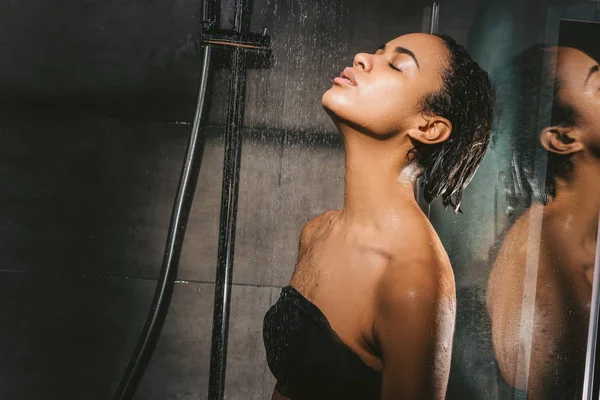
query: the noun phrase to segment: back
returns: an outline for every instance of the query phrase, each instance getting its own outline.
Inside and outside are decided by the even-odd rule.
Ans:
[[[491,272],[488,284],[487,304],[491,319],[493,346],[501,374],[508,384],[514,387],[520,382],[517,373],[529,373],[528,386],[528,399],[572,398],[581,390],[589,316],[589,302],[591,298],[591,284],[586,280],[585,272],[588,268],[588,255],[577,236],[565,228],[565,215],[547,206],[536,204],[520,217],[506,235]],[[531,246],[529,232],[533,216],[537,212],[542,213],[543,217],[538,255],[532,253],[529,257],[534,260],[533,268],[537,268],[534,301],[529,301],[524,295],[525,273],[529,250],[535,252],[535,246]],[[521,326],[521,321],[532,321],[531,330]],[[531,359],[529,367],[524,363],[528,351]],[[531,348],[527,346],[531,337]]]

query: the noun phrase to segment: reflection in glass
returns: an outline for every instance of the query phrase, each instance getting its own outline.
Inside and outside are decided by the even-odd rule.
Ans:
[[[500,374],[513,389],[515,398],[542,399],[572,399],[581,396],[583,381],[600,197],[600,74],[597,61],[575,48],[535,46],[516,57],[506,71],[518,94],[512,97],[518,102],[513,120],[514,144],[507,194],[509,206],[509,225],[499,246],[494,250],[495,260],[488,282],[487,306],[491,321],[493,347]],[[545,124],[544,115],[551,116]]]

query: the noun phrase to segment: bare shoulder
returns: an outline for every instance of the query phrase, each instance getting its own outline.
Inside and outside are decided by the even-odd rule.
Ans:
[[[420,398],[443,399],[446,392],[449,373],[456,314],[456,299],[454,277],[448,258],[435,232],[431,232],[425,223],[417,221],[411,236],[402,238],[403,242],[397,246],[403,251],[394,253],[379,278],[376,297],[377,301],[373,327],[376,343],[381,352],[384,367],[382,384],[383,398]],[[411,366],[408,373],[407,365]]]
[[[421,212],[407,217],[403,222],[402,229],[394,237],[394,250],[387,270],[388,282],[399,281],[410,284],[413,277],[417,282],[444,283],[451,278],[454,285],[453,272],[448,255],[437,233],[427,218]]]
[[[399,260],[391,262],[382,275],[378,287],[378,299],[380,307],[397,312],[405,311],[410,312],[416,308],[428,308],[435,312],[448,311],[453,311],[456,303],[456,293],[454,275],[449,262],[442,257],[428,256],[430,257],[412,258],[408,260]]]
[[[323,213],[311,219],[306,223],[302,229],[300,236],[300,249],[308,245],[323,227],[329,224],[330,221],[337,216],[341,212],[338,210],[331,210]]]
[[[456,302],[454,274],[447,254],[437,234],[428,221],[415,217],[410,223],[410,229],[403,229],[403,233],[397,235],[395,248],[380,278],[378,295],[381,305],[398,309],[419,306],[439,306],[443,304],[453,309]]]

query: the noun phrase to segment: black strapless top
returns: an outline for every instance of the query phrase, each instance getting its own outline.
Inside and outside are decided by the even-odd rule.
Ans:
[[[269,310],[264,317],[263,334],[268,364],[277,381],[276,387],[281,394],[293,400],[340,399],[380,400],[381,374],[368,366],[343,342],[331,327],[326,317],[320,310],[293,287],[288,286],[283,288],[280,298]]]

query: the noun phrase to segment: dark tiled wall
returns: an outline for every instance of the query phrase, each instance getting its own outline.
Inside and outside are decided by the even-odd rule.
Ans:
[[[157,120],[192,120],[201,63],[201,52],[197,42],[199,33],[201,0],[99,1],[63,1],[59,8],[51,0],[37,0],[25,3],[14,0],[6,0],[0,7],[0,103],[4,107],[67,107],[78,110],[93,108],[96,113]],[[249,70],[246,125],[318,131],[333,129],[320,106],[320,96],[345,66],[350,65],[354,54],[359,51],[371,51],[397,35],[421,30],[422,8],[428,1],[377,1],[341,0],[329,1],[253,0],[252,28],[256,33],[266,29],[272,40],[274,62],[271,68]],[[223,1],[223,24],[230,25],[232,1]],[[215,93],[214,103],[226,103],[226,90]],[[213,123],[223,123],[225,112],[215,112],[212,117]],[[217,73],[216,81],[225,83],[225,74]]]
[[[116,387],[139,335],[151,301],[162,258],[171,209],[190,126],[181,124],[50,114],[30,113],[0,119],[0,171],[3,183],[0,187],[1,286],[0,295],[2,374],[1,399],[108,399]],[[281,286],[285,285],[293,267],[299,231],[308,218],[330,208],[339,207],[342,199],[343,153],[340,137],[329,135],[267,130],[245,130],[243,149],[228,370],[227,399],[263,398],[274,386],[265,361],[261,337],[262,316],[276,298]],[[201,399],[207,391],[223,149],[223,128],[212,126],[209,130],[202,167],[184,246],[173,302],[162,336],[137,398],[144,399]]]

